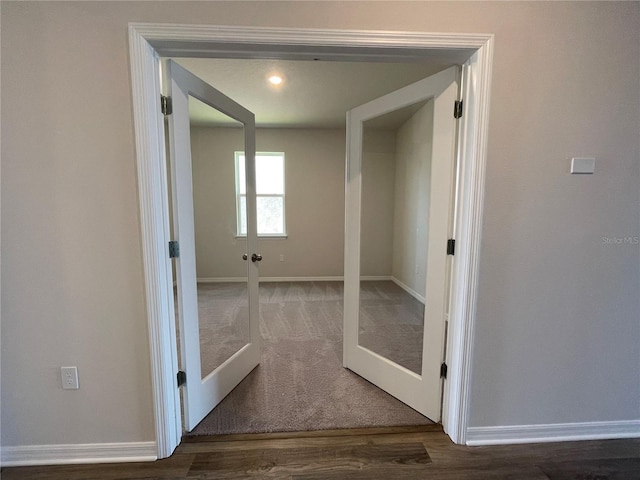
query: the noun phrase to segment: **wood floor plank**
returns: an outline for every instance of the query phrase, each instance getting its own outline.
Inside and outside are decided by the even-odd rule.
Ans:
[[[387,468],[372,470],[365,468],[359,471],[338,470],[329,472],[293,474],[291,480],[379,480],[383,479],[404,480],[550,480],[538,467],[531,466],[523,467],[512,467],[504,466],[493,469],[451,468],[445,469],[430,465],[421,470],[415,469],[411,470],[407,469]]]
[[[542,471],[552,480],[640,480],[640,458],[624,458],[622,459],[602,459],[560,462],[552,462],[541,465]]]
[[[258,449],[275,448],[320,447],[328,445],[335,446],[364,445],[370,444],[379,445],[398,443],[423,443],[429,436],[423,433],[407,433],[405,434],[387,434],[329,437],[280,438],[265,440],[243,440],[227,442],[187,442],[180,445],[176,452],[185,454],[207,452],[244,451]]]
[[[397,443],[390,445],[371,445],[332,446],[282,449],[268,449],[239,452],[221,452],[196,454],[187,478],[191,479],[226,478],[227,473],[231,478],[242,473],[246,478],[257,477],[287,477],[301,473],[321,473],[335,470],[346,471],[357,471],[365,468],[372,471],[382,469],[387,470],[391,468],[398,471],[405,469],[421,469],[431,461],[422,443]]]
[[[604,459],[629,458],[640,456],[640,439],[602,440],[511,445],[472,447],[462,446],[453,444],[446,435],[436,436],[424,436],[425,446],[434,463],[441,465],[460,465],[465,463],[498,465],[507,462],[512,465],[517,464],[540,464],[549,461],[550,456],[556,461],[587,461],[595,458]]]
[[[174,455],[169,458],[150,462],[95,464],[82,464],[1,468],[0,479],[5,480],[77,480],[98,479],[102,480],[131,479],[144,479],[173,480],[186,478],[186,476],[195,456],[191,455]]]
[[[443,432],[443,428],[441,424],[397,426],[340,429],[318,430],[296,432],[281,432],[238,434],[214,435],[184,436],[182,439],[182,444],[198,443],[205,442],[221,442],[242,441],[263,440],[286,439],[313,438],[371,435],[434,432]]]
[[[506,479],[529,480],[640,480],[640,438],[629,439],[476,447],[456,445],[441,431],[416,432],[321,436],[294,435],[289,438],[283,437],[248,439],[184,442],[171,458],[154,462],[92,465],[72,465],[2,468],[0,475],[3,480],[80,480],[151,479],[168,480],[276,478],[298,480],[418,479],[441,480],[489,480]]]

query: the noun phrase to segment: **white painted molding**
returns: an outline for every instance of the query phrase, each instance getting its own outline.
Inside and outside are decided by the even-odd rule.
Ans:
[[[388,275],[389,276],[360,276],[360,280],[363,281],[392,281],[392,276]]]
[[[21,466],[106,463],[155,461],[157,457],[156,441],[149,442],[109,443],[85,444],[31,445],[27,446],[10,446],[2,447],[1,453],[2,467]]]
[[[390,61],[398,62],[421,58],[441,58],[452,53],[443,50],[467,50],[470,55],[474,49],[482,48],[490,35],[484,34],[386,31],[320,29],[199,25],[131,23],[130,26],[146,39],[163,56],[194,56],[240,58],[263,57],[269,54],[289,59],[302,55],[308,59],[310,51],[320,56],[330,51],[331,58],[341,57],[347,60],[355,56],[371,58],[378,61],[385,57]]]
[[[343,276],[328,276],[306,277],[261,277],[259,279],[259,283],[274,282],[301,282],[324,281],[343,281]],[[247,282],[247,279],[242,277],[206,277],[197,279],[198,283],[208,283],[241,282]]]
[[[171,263],[168,255],[169,223],[166,162],[165,153],[164,122],[159,108],[160,86],[158,58],[154,50],[136,29],[129,27],[129,38],[132,90],[137,161],[137,169],[147,316],[153,393],[154,415],[158,458],[169,457],[180,441],[182,433],[179,392],[175,383],[175,375],[177,371],[177,348]]]
[[[177,358],[171,270],[167,252],[169,225],[163,119],[160,114],[158,100],[161,93],[158,68],[158,56],[167,54],[236,58],[301,58],[310,54],[327,52],[344,60],[358,58],[373,61],[406,61],[410,59],[444,59],[447,55],[474,54],[467,69],[470,73],[461,132],[459,209],[456,230],[457,250],[454,263],[448,345],[449,377],[445,383],[445,404],[442,425],[455,443],[465,443],[466,439],[474,321],[477,289],[477,275],[482,217],[489,95],[491,76],[493,34],[479,34],[329,30],[130,23],[129,40],[141,229],[154,407],[158,458],[168,457],[179,443],[181,434],[180,401],[174,380],[177,369]]]
[[[467,444],[471,446],[531,443],[605,439],[630,438],[640,437],[640,420],[623,421],[572,423],[537,425],[526,425],[483,427],[469,427],[467,433]]]
[[[345,280],[343,276],[305,276],[301,277],[259,277],[259,283],[278,282],[304,282],[341,281]],[[245,282],[248,280],[243,277],[202,277],[197,279],[197,283],[226,283]],[[379,281],[392,280],[392,276],[361,276],[360,279],[364,281]]]
[[[458,191],[455,228],[456,250],[452,265],[446,362],[449,367],[444,389],[442,423],[445,431],[456,444],[465,444],[469,418],[472,365],[478,285],[478,277],[485,185],[489,111],[493,56],[493,35],[489,35],[482,46],[463,67],[462,92],[465,110],[461,119],[458,142]]]
[[[425,297],[421,295],[417,292],[396,278],[396,277],[392,276],[390,281],[392,281],[401,288],[412,296],[417,300],[423,304],[425,303]]]
[[[197,283],[205,283],[203,284],[210,283],[247,283],[247,277],[199,277],[197,279]]]

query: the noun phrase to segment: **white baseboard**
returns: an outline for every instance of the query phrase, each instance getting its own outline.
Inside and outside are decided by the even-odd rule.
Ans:
[[[259,277],[259,282],[294,282],[333,281],[342,281],[344,280],[343,276],[311,276],[307,277]]]
[[[20,446],[6,446],[1,448],[1,463],[3,467],[43,465],[104,463],[130,462],[153,461],[157,459],[157,447],[154,441],[148,442],[109,443],[79,444],[36,445]]]
[[[304,277],[261,277],[258,278],[260,283],[267,282],[290,282],[325,281],[343,281],[343,276],[326,276]],[[247,282],[247,277],[205,277],[203,278],[198,278],[197,283],[224,283]]]
[[[259,282],[300,282],[323,281],[344,281],[344,276],[306,276],[304,277],[259,277]],[[196,279],[198,283],[223,283],[246,282],[248,279],[241,277],[205,277]],[[388,276],[362,276],[360,280],[367,281],[371,281],[392,280],[392,277]]]
[[[631,438],[640,437],[640,420],[574,423],[537,425],[527,425],[484,427],[470,427],[467,429],[466,444],[472,446],[551,442],[624,438]]]
[[[238,283],[242,282],[246,283],[248,278],[244,277],[203,277],[201,278],[197,278],[197,283]]]
[[[399,280],[395,277],[390,277],[390,278],[393,282],[404,290],[423,304],[425,304],[425,297],[421,295],[411,288]]]

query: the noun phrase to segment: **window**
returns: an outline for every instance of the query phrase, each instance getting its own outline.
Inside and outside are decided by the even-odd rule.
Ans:
[[[284,152],[257,152],[255,160],[256,182],[257,230],[259,236],[286,236],[285,223],[285,197]],[[237,229],[238,236],[246,236],[247,231],[246,216],[246,192],[245,159],[244,152],[235,152]]]

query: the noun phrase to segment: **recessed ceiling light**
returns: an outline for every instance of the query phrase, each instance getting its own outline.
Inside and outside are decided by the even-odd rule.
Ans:
[[[273,75],[269,77],[268,80],[272,85],[279,85],[283,82],[283,78],[281,76],[277,75]]]

